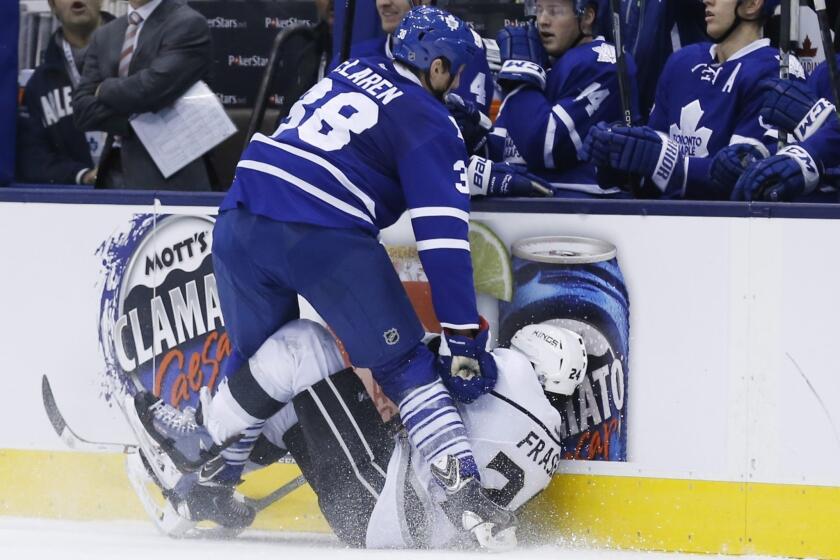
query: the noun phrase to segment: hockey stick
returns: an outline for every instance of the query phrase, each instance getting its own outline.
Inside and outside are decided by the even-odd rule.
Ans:
[[[251,506],[258,513],[284,497],[298,488],[307,483],[303,475],[299,476],[283,485],[264,497],[259,499],[254,499],[245,497],[245,503]]]
[[[789,80],[790,58],[790,53],[792,41],[791,33],[792,3],[796,0],[781,0],[779,43],[780,57],[779,77],[784,80]],[[778,148],[781,149],[787,144],[787,132],[779,128],[778,133]]]
[[[352,36],[356,11],[356,0],[345,0],[344,15],[345,18],[342,33],[342,42],[340,56],[340,61],[343,62],[349,58],[352,44]]]
[[[616,55],[617,73],[621,106],[624,117],[625,124],[629,127],[633,125],[629,81],[627,71],[627,66],[620,26],[621,18],[620,11],[619,0],[610,0],[611,15]]]
[[[42,392],[43,404],[47,415],[56,433],[68,447],[75,450],[120,452],[125,453],[137,448],[136,444],[131,444],[108,442],[96,442],[81,437],[70,428],[57,405],[47,375],[42,375]]]
[[[135,452],[139,449],[136,444],[92,441],[81,437],[70,428],[58,407],[47,376],[42,375],[42,395],[44,407],[49,420],[57,434],[70,449],[85,451],[100,451],[126,453]],[[246,497],[245,501],[259,512],[273,504],[306,483],[302,475],[281,486],[263,498],[255,499]]]
[[[817,14],[821,35],[823,50],[829,74],[829,78],[834,98],[835,107],[840,108],[840,76],[838,76],[838,70],[836,60],[836,54],[829,24],[825,0],[814,0],[814,6]]]

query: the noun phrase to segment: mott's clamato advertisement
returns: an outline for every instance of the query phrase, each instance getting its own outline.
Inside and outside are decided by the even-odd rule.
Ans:
[[[125,232],[111,237],[97,250],[102,259],[104,280],[100,308],[100,345],[106,362],[106,373],[118,387],[132,394],[140,390],[150,390],[174,406],[196,405],[198,392],[202,386],[215,387],[223,364],[232,351],[224,326],[211,258],[213,220],[207,216],[160,215],[136,215]]]

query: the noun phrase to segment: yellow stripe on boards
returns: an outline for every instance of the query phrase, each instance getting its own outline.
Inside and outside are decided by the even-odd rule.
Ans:
[[[584,475],[558,475],[523,515],[523,536],[535,533],[545,538],[556,535],[567,541],[598,547],[648,550],[828,558],[840,560],[840,488],[813,486]],[[145,519],[145,514],[127,479],[122,454],[13,450],[0,450],[0,515],[88,520]],[[314,493],[305,485],[261,513],[255,523],[255,528],[308,532],[329,530],[318,509]],[[277,464],[246,476],[240,492],[259,499],[299,474],[297,466]]]
[[[0,516],[56,518],[82,520],[148,519],[127,478],[122,454],[58,451],[0,450]],[[320,513],[313,492],[307,485],[291,493],[259,514],[254,524],[254,528],[314,532],[327,532],[329,528]],[[245,476],[246,482],[238,488],[243,494],[257,498],[264,496],[301,473],[295,465],[277,464]]]
[[[752,554],[840,559],[840,488],[835,487],[586,475],[558,475],[522,517],[543,534],[555,534],[567,541],[584,543],[590,546],[655,551],[738,554]]]

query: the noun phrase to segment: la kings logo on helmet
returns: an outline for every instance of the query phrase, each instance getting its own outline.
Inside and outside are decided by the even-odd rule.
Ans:
[[[103,286],[100,304],[100,344],[106,364],[106,373],[118,389],[132,394],[140,390],[148,390],[174,406],[196,405],[199,388],[206,385],[212,388],[217,381],[223,363],[232,351],[224,326],[212,264],[211,250],[213,220],[205,216],[159,215],[142,214],[134,217],[127,230],[110,238],[97,250],[103,261]]]

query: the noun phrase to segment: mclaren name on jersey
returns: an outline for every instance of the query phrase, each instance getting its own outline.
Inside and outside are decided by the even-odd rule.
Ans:
[[[360,62],[357,58],[340,64],[335,70],[335,72],[345,77],[371,96],[371,97],[385,105],[398,98],[405,94],[391,82],[375,72],[372,68],[364,67],[360,69],[356,68]]]

